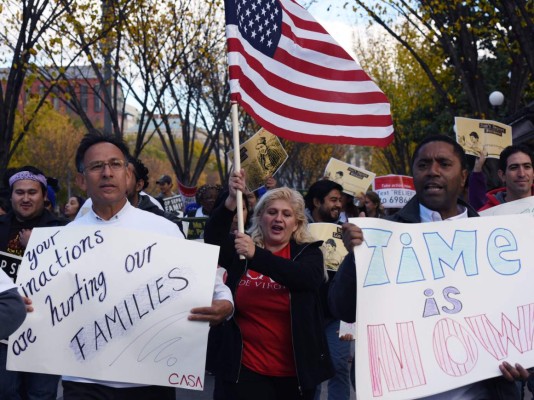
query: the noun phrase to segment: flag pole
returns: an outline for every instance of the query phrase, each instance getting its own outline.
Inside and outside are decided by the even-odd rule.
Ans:
[[[231,106],[232,125],[233,135],[234,161],[233,159],[234,169],[239,172],[241,168],[240,151],[239,135],[238,112],[238,106],[237,102],[233,102]],[[240,233],[244,233],[243,203],[242,193],[239,189],[237,192],[237,208],[238,226],[238,230]],[[245,258],[242,255],[241,258]]]

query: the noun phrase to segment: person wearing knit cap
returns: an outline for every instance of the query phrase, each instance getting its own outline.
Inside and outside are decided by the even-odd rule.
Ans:
[[[47,197],[47,179],[41,170],[31,166],[26,166],[15,171],[9,179],[10,195],[12,210],[6,214],[0,216],[0,251],[19,256],[23,255],[33,228],[38,227],[48,227],[64,225],[62,221],[45,209],[45,201]],[[15,399],[22,398],[50,400],[56,400],[59,377],[52,375],[13,371],[6,371],[6,363],[8,348],[4,337],[0,337],[0,377],[0,399]],[[17,269],[6,268],[4,272],[13,280],[17,278]],[[30,303],[31,299],[26,299],[26,304]]]

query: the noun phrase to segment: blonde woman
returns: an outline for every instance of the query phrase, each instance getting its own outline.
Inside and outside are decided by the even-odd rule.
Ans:
[[[244,172],[232,173],[229,184],[229,195],[222,206],[214,210],[205,230],[205,242],[221,246],[219,263],[228,270],[227,284],[233,292],[235,304],[234,317],[226,326],[221,369],[226,395],[231,399],[280,400],[313,399],[316,386],[333,375],[324,329],[319,290],[324,280],[323,255],[320,249],[321,242],[315,241],[308,231],[303,198],[298,192],[287,188],[279,188],[267,191],[255,207],[249,234],[235,232],[229,236],[228,232],[237,206],[236,190],[245,191]]]

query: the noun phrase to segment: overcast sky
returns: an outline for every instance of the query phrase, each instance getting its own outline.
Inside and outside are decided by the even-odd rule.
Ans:
[[[352,10],[351,5],[344,9],[343,5],[347,3],[347,0],[322,0],[313,2],[307,9],[313,16],[338,42],[347,51],[354,56],[353,47],[353,33],[357,28],[356,14]],[[302,2],[301,4],[306,6],[306,3]],[[296,0],[300,2],[302,0]]]

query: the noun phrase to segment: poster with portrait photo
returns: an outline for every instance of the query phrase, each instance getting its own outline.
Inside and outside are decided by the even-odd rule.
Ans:
[[[286,161],[288,156],[279,139],[274,135],[262,128],[249,139],[240,145],[241,167],[245,170],[246,174],[247,187],[251,192],[264,185],[267,178],[274,175]],[[228,152],[229,159],[233,160],[233,150]]]
[[[499,158],[500,154],[505,147],[512,145],[512,131],[511,126],[490,120],[483,120],[460,117],[455,117],[455,124],[456,140],[464,149],[466,154],[471,155],[478,156],[482,150],[486,150],[488,158]]]
[[[325,169],[324,176],[325,178],[340,184],[343,188],[343,192],[348,194],[354,196],[367,192],[377,174],[341,161],[331,157]]]
[[[330,223],[309,223],[309,229],[312,235],[315,239],[323,241],[322,247],[325,265],[328,270],[337,271],[342,261],[347,253],[347,251],[343,243],[342,236],[341,225]]]

